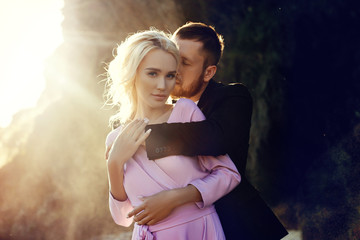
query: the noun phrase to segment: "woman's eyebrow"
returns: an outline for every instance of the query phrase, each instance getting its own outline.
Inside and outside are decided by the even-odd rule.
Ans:
[[[154,71],[161,72],[161,70],[157,68],[156,68],[148,67],[150,68],[145,68],[145,70]],[[178,71],[174,70],[172,71],[167,72],[169,73],[175,73]]]
[[[161,70],[157,68],[149,67],[150,68],[145,68],[145,70],[157,71],[161,71]]]

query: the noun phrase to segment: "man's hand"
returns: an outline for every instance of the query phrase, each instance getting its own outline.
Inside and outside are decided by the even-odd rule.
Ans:
[[[142,204],[135,208],[128,214],[128,218],[134,216],[134,221],[141,225],[153,225],[164,219],[171,214],[171,212],[177,207],[189,203],[193,203],[203,201],[200,192],[194,186],[190,184],[185,187],[171,190],[163,191],[151,196],[139,198],[144,202]]]
[[[153,225],[162,220],[166,218],[173,210],[176,206],[176,199],[173,198],[177,195],[171,190],[166,190],[168,191],[163,191],[151,196],[138,198],[144,202],[133,210],[128,214],[128,218],[134,216],[134,221],[141,225]]]

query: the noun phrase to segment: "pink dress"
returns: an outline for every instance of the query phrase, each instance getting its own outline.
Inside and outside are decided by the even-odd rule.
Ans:
[[[134,222],[132,218],[126,218],[127,214],[136,206],[142,203],[136,196],[149,196],[164,190],[184,187],[191,183],[198,189],[202,196],[203,201],[196,203],[190,203],[177,208],[165,219],[153,226],[139,225],[135,223],[132,238],[133,240],[144,239],[149,240],[153,239],[160,240],[188,240],[193,239],[220,240],[225,238],[219,219],[213,204],[217,200],[228,193],[238,185],[240,181],[240,175],[230,158],[226,155],[216,157],[206,156],[191,157],[183,156],[171,156],[152,161],[148,159],[145,148],[141,146],[131,159],[126,162],[124,169],[124,186],[128,199],[124,201],[119,201],[115,199],[109,193],[109,204],[111,215],[116,223],[123,226],[129,226]],[[180,99],[176,104],[167,122],[181,122],[200,121],[206,119],[195,103],[187,99]],[[118,128],[109,133],[106,142],[106,146],[111,146],[121,129]]]

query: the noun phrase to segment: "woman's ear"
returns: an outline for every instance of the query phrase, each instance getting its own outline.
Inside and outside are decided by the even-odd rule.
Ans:
[[[204,78],[204,82],[208,82],[212,79],[215,74],[217,70],[217,67],[215,65],[211,65],[209,66],[205,69]]]

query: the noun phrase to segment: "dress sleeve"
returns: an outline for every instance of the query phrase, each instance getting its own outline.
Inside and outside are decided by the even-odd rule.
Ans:
[[[222,155],[217,157],[207,156],[198,156],[199,161],[202,168],[209,173],[207,176],[201,179],[196,179],[189,183],[196,187],[200,193],[203,201],[196,203],[199,208],[206,207],[214,203],[219,199],[234,189],[241,181],[241,177],[236,167],[228,155]]]
[[[128,213],[132,210],[133,210],[133,207],[128,199],[124,201],[119,201],[114,198],[110,192],[109,193],[109,206],[111,215],[115,223],[122,226],[128,227],[132,224],[133,220],[133,217],[129,218],[126,217]]]
[[[115,223],[119,225],[127,227],[131,225],[133,221],[133,218],[128,218],[126,217],[129,212],[133,209],[133,207],[128,198],[124,201],[119,201],[114,198],[111,193],[110,191],[109,193],[109,207],[111,215]],[[105,144],[107,148],[111,147],[114,141],[118,135],[120,130],[120,127],[108,133]]]

